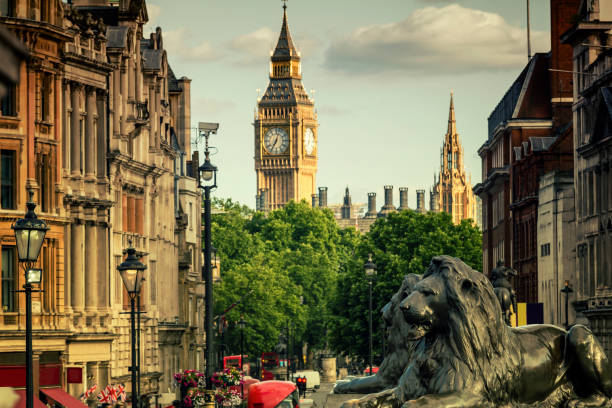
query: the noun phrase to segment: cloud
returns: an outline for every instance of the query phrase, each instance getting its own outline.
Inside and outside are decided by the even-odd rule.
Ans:
[[[236,53],[236,62],[241,65],[260,65],[265,62],[269,61],[271,51],[274,49],[278,40],[279,32],[275,31],[268,27],[262,27],[250,33],[238,36],[231,40],[228,45],[229,49]],[[308,57],[321,47],[318,39],[308,35],[301,35],[293,38],[296,46],[302,57]]]
[[[194,35],[188,28],[180,28],[175,30],[163,31],[164,48],[167,50],[170,57],[177,57],[189,62],[208,62],[217,60],[221,58],[222,54],[207,41],[203,41],[196,43],[193,42]]]
[[[452,4],[442,7],[426,7],[415,11],[402,21],[385,24],[360,27],[347,36],[337,40],[326,50],[324,66],[330,70],[351,74],[387,74],[393,72],[416,73],[428,75],[505,70],[523,66],[526,62],[526,34],[524,29],[511,25],[498,14],[462,7],[456,4]],[[536,50],[545,51],[549,50],[549,35],[543,31],[532,31],[532,43]]]
[[[231,40],[229,44],[229,48],[239,54],[238,62],[242,64],[259,64],[264,59],[269,58],[270,52],[274,47],[278,34],[273,31],[268,27],[263,27],[250,33],[238,36]]]
[[[348,110],[344,109],[331,105],[323,105],[318,108],[318,113],[323,116],[325,115],[330,116],[340,116],[344,115],[348,113]]]

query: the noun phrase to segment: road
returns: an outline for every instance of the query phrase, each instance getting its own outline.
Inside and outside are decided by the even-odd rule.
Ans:
[[[315,392],[307,392],[306,398],[313,399],[313,408],[339,408],[343,402],[350,399],[359,398],[364,395],[358,394],[331,394],[331,390],[333,389],[334,383],[321,383],[320,388]]]

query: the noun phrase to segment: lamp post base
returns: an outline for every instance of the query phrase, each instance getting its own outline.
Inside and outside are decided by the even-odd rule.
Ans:
[[[205,395],[205,402],[204,407],[207,408],[215,408],[215,400],[214,396],[215,394],[214,390],[206,390]]]

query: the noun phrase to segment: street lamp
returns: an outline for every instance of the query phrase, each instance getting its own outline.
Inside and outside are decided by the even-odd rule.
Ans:
[[[569,310],[569,294],[573,292],[573,290],[570,286],[569,284],[569,280],[565,280],[564,288],[560,290],[561,292],[565,294],[565,313],[566,317],[565,322],[565,327],[567,331],[569,328],[569,316],[568,318]]]
[[[33,201],[33,191],[29,190],[29,201],[26,203],[27,211],[24,218],[17,220],[11,227],[14,231],[18,254],[19,261],[23,266],[25,274],[25,278],[24,291],[26,295],[26,404],[26,408],[33,408],[33,362],[32,339],[32,302],[31,297],[33,284],[40,284],[42,276],[42,269],[33,268],[38,258],[46,233],[49,229],[43,220],[38,219],[34,211],[36,205]]]
[[[199,122],[198,127],[199,132],[205,136],[205,161],[199,168],[199,187],[204,190],[204,211],[205,215],[204,220],[204,268],[202,277],[205,282],[205,321],[206,343],[206,367],[205,371],[207,394],[207,405],[212,406],[214,401],[210,392],[212,389],[212,380],[214,359],[213,322],[213,280],[211,260],[212,249],[211,238],[211,201],[210,194],[211,190],[217,187],[217,167],[210,162],[208,140],[211,133],[216,134],[219,126],[218,123]]]
[[[241,315],[240,320],[238,324],[240,328],[240,370],[242,373],[244,366],[244,360],[243,362],[244,354],[244,329],[246,325],[246,322],[243,315]],[[244,399],[244,387],[242,382],[241,385],[241,398]]]
[[[139,295],[144,277],[144,272],[147,267],[139,261],[136,255],[136,251],[133,247],[130,240],[130,245],[127,251],[127,259],[116,267],[122,279],[125,288],[129,296],[130,300],[131,336],[131,350],[132,364],[130,368],[131,376],[132,406],[137,408],[139,400],[137,374],[140,368],[137,363],[136,344],[135,309],[135,298]]]
[[[369,254],[368,261],[364,264],[364,268],[365,274],[368,280],[369,294],[369,362],[370,370],[369,375],[373,375],[372,344],[372,306],[372,282],[377,272],[376,269],[376,265],[372,261],[372,256],[373,255]]]

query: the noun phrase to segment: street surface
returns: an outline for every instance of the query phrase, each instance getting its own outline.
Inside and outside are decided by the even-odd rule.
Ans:
[[[320,388],[315,392],[309,392],[306,394],[306,398],[313,399],[313,408],[339,408],[343,402],[350,399],[359,398],[363,396],[363,394],[332,394],[331,392],[335,383],[321,383]]]

